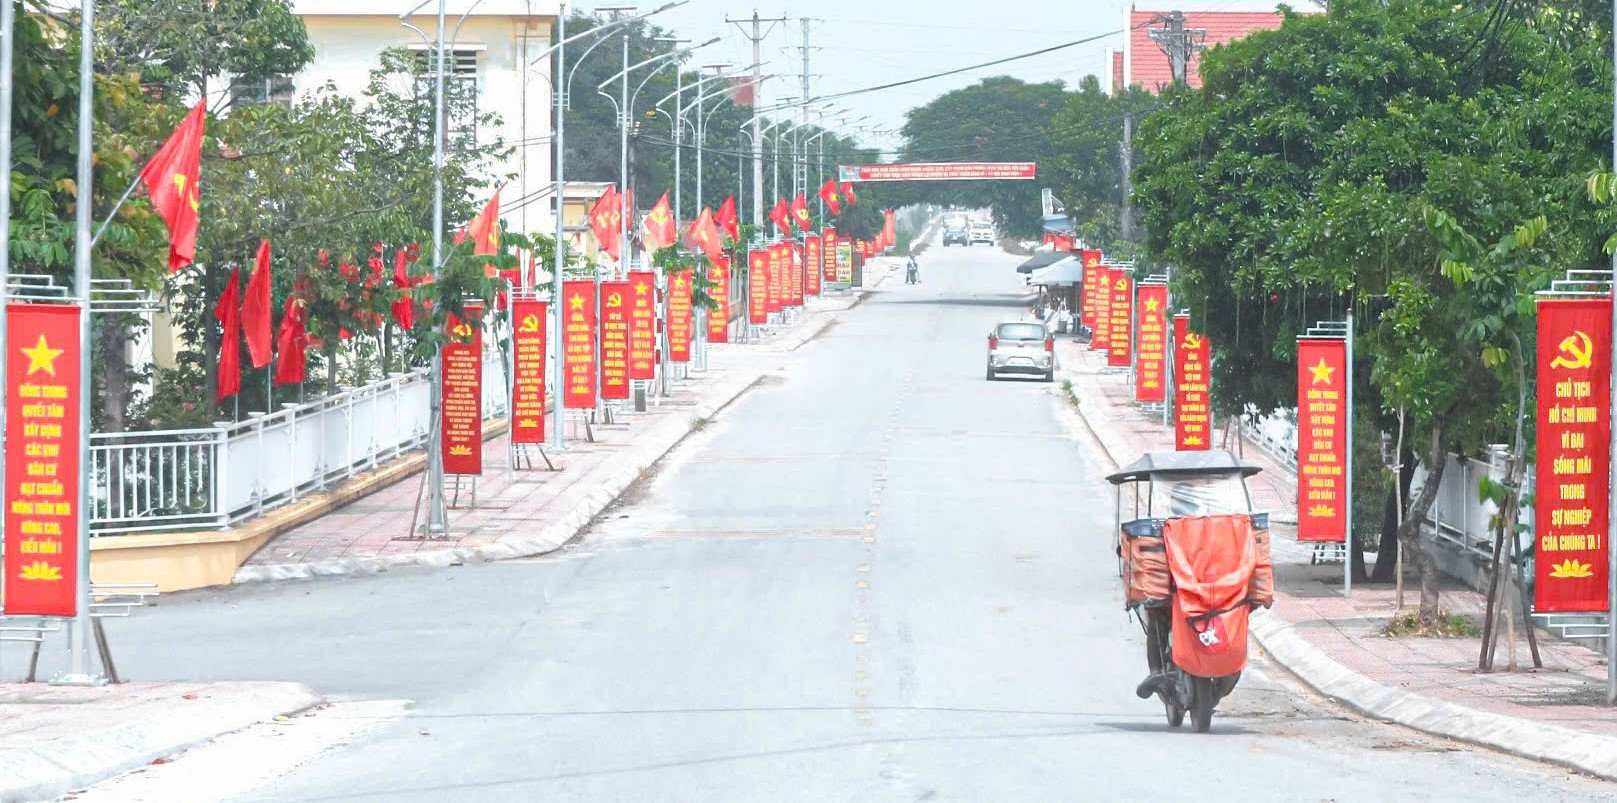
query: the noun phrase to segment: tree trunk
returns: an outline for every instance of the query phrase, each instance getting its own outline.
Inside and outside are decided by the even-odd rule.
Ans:
[[[121,315],[113,315],[110,320],[96,321],[99,350],[98,358],[102,367],[102,385],[101,390],[102,426],[104,432],[124,432],[127,428],[127,416],[130,370],[126,352],[129,324]]]
[[[327,379],[325,392],[327,396],[334,395],[337,391],[338,380],[337,347],[333,344],[326,347],[326,357]]]
[[[1398,520],[1397,499],[1408,497],[1414,474],[1415,460],[1413,453],[1406,452],[1398,456],[1398,462],[1401,467],[1397,480],[1399,486],[1388,489],[1385,500],[1383,521],[1376,560],[1370,576],[1370,582],[1386,583],[1395,581],[1398,535]]]
[[[1437,623],[1439,604],[1439,578],[1433,555],[1421,536],[1421,527],[1436,497],[1447,462],[1442,447],[1442,425],[1434,425],[1426,458],[1428,472],[1419,496],[1413,500],[1398,535],[1405,554],[1413,560],[1419,574],[1421,595],[1417,621],[1424,627]]]

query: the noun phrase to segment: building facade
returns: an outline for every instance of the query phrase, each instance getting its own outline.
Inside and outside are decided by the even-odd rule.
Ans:
[[[1137,86],[1149,92],[1157,92],[1174,82],[1170,57],[1161,40],[1170,29],[1172,11],[1140,10],[1131,5],[1123,10],[1124,31],[1122,49],[1109,52],[1107,62],[1111,75],[1106,83],[1114,93],[1127,86]],[[1183,12],[1182,29],[1187,32],[1190,48],[1186,81],[1191,87],[1200,88],[1202,84],[1199,72],[1200,49],[1242,38],[1253,31],[1278,29],[1285,17],[1275,12]]]

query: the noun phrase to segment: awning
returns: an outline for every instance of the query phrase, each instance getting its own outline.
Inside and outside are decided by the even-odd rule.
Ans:
[[[1017,268],[1017,273],[1028,274],[1038,269],[1046,267],[1071,257],[1071,253],[1064,251],[1052,250],[1037,252]]]
[[[1205,450],[1199,451],[1158,452],[1146,453],[1133,463],[1106,478],[1112,484],[1141,480],[1155,473],[1176,474],[1203,474],[1233,471],[1238,471],[1244,476],[1250,477],[1262,470],[1257,466],[1243,463],[1227,450]]]
[[[1054,285],[1083,284],[1084,270],[1081,260],[1068,255],[1066,259],[1041,269],[1035,271],[1030,275],[1029,283],[1039,285]]]
[[[1069,235],[1075,235],[1075,228],[1070,218],[1063,214],[1045,216],[1042,221],[1042,231]]]

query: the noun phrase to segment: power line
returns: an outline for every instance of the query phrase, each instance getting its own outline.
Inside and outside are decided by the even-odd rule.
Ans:
[[[1118,29],[1088,37],[1020,54],[900,81],[833,94],[814,97],[810,102],[820,102],[885,90],[970,71],[1026,59],[1086,44],[1124,33],[1126,29]]]

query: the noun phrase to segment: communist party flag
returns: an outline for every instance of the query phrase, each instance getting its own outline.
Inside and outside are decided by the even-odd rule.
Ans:
[[[615,221],[621,220],[620,199],[614,187],[610,186],[592,207],[589,214],[589,224],[600,248],[616,261],[621,250],[618,226]]]
[[[768,214],[768,219],[776,225],[782,235],[787,236],[791,235],[792,227],[787,202],[783,199],[779,199]]]
[[[669,204],[669,194],[665,192],[647,215],[642,225],[643,233],[643,241],[647,250],[656,251],[674,244],[677,238],[677,223],[674,219]]]
[[[800,231],[807,232],[812,228],[812,219],[807,206],[806,197],[800,193],[794,199],[790,209],[792,217]]]
[[[835,179],[827,179],[818,192],[819,196],[833,215],[841,215],[841,196]]]
[[[270,244],[268,240],[262,240],[256,257],[254,268],[248,283],[242,306],[242,322],[248,350],[254,369],[263,368],[269,365],[273,357],[272,312],[273,314]]]
[[[467,235],[473,239],[473,255],[496,255],[499,251],[500,238],[499,215],[499,197],[497,191],[484,208],[467,226]]]
[[[169,228],[171,239],[169,266],[171,272],[179,270],[193,263],[199,220],[200,198],[199,192],[201,143],[205,122],[205,100],[196,104],[164,144],[142,170],[139,176],[147,188],[153,205]]]
[[[413,285],[408,274],[408,252],[404,249],[396,249],[393,279],[393,287],[400,295],[391,305],[391,313],[394,321],[405,330],[412,330],[414,306],[411,290]]]
[[[285,302],[281,323],[277,333],[276,344],[277,351],[273,382],[277,385],[303,383],[306,378],[306,350],[308,343],[306,327],[304,302],[295,293]]]
[[[845,181],[841,183],[842,195],[846,203],[850,206],[857,205],[857,196],[852,182]]]
[[[731,195],[722,203],[714,217],[715,223],[727,233],[733,241],[739,241],[739,220],[737,214],[735,195]]]
[[[216,380],[216,402],[240,392],[241,382],[240,352],[241,348],[241,320],[239,307],[240,299],[238,286],[239,268],[233,267],[224,289],[219,298],[215,308],[215,316],[220,322],[223,332],[220,347]]]

